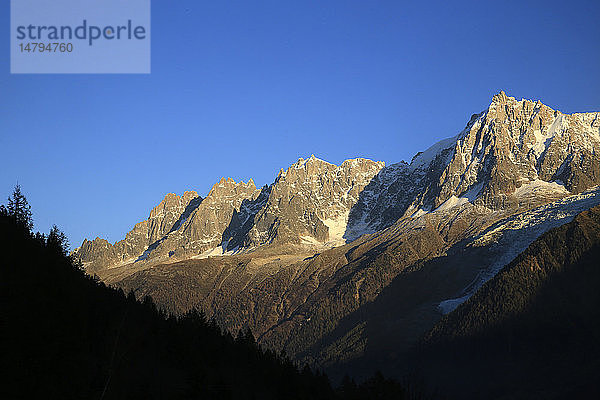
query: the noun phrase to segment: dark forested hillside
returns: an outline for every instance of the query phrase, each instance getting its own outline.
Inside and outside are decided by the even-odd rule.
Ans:
[[[419,366],[432,383],[440,386],[446,392],[460,393],[457,398],[600,398],[600,207],[596,207],[579,215],[570,223],[547,232],[476,293],[472,298],[442,319],[426,336],[420,349]]]
[[[148,298],[142,302],[136,301],[134,296],[109,288],[87,276],[65,255],[64,236],[56,229],[47,236],[30,234],[29,227],[6,215],[3,208],[0,220],[0,241],[3,258],[0,273],[1,350],[3,370],[0,398],[121,399],[177,398],[242,399],[405,398],[405,391],[397,384],[377,376],[360,386],[348,384],[337,392],[333,391],[326,376],[306,368],[300,371],[287,358],[258,348],[250,331],[241,333],[234,339],[228,334],[222,334],[216,324],[207,322],[202,314],[194,311],[176,319],[162,315]]]
[[[27,231],[7,217],[0,217],[0,239],[3,257],[1,272],[2,355],[5,381],[0,388],[2,398],[281,398],[331,398],[333,394],[326,377],[307,371],[299,374],[294,365],[271,353],[258,351],[249,332],[235,340],[204,320],[202,315],[192,312],[179,319],[167,318],[157,312],[151,300],[137,303],[132,295],[126,297],[123,292],[109,289],[89,278],[71,264],[69,259],[42,237],[31,237]]]
[[[326,376],[307,367],[301,370],[286,357],[259,348],[249,330],[239,333],[235,339],[195,309],[177,317],[164,315],[149,298],[137,300],[133,294],[107,287],[85,273],[66,253],[66,238],[55,226],[48,236],[31,233],[31,213],[26,205],[0,207],[0,251],[3,256],[0,271],[0,352],[5,369],[0,386],[0,398],[59,398],[130,399],[134,398],[283,399],[412,399],[422,398],[412,390],[405,390],[419,381],[419,388],[440,398],[540,398],[599,398],[600,392],[597,381],[600,362],[600,206],[582,213],[571,222],[544,234],[462,305],[446,316],[426,334],[418,347],[407,353],[391,347],[386,373],[410,372],[412,385],[403,386],[378,374],[358,385],[346,376],[340,388],[333,390]]]

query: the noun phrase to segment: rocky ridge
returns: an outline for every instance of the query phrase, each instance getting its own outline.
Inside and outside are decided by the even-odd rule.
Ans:
[[[163,262],[174,255],[173,260],[219,255],[251,250],[261,246],[294,244],[331,247],[351,241],[366,233],[373,233],[390,226],[403,216],[417,215],[470,202],[494,210],[525,210],[580,192],[600,182],[600,113],[563,114],[537,101],[517,100],[500,91],[486,110],[471,117],[464,130],[454,137],[439,142],[414,157],[410,163],[402,162],[385,167],[384,163],[363,159],[346,160],[339,167],[314,157],[300,159],[286,170],[281,170],[273,183],[258,190],[251,179],[247,184],[224,178],[213,187],[204,200],[194,192],[187,192],[181,197],[170,194],[151,212],[148,220],[140,222],[124,239],[112,245],[104,240],[85,241],[74,254],[94,270],[134,262]]]
[[[373,232],[390,225],[388,220],[395,220],[407,213],[432,211],[446,202],[454,203],[461,198],[494,209],[503,209],[523,206],[519,199],[529,184],[545,188],[534,205],[542,204],[570,193],[578,193],[600,182],[600,113],[583,113],[567,115],[554,110],[538,101],[517,100],[501,92],[494,96],[490,105],[485,111],[473,115],[464,130],[454,137],[440,141],[425,151],[417,154],[410,164],[403,162],[389,166],[366,188],[363,196],[355,211]]]
[[[204,200],[193,192],[187,192],[181,197],[169,193],[158,207],[152,210],[148,219],[136,225],[125,239],[112,245],[105,240],[98,238],[91,242],[86,240],[74,253],[90,271],[132,263],[145,262],[163,262],[171,257],[175,260],[195,257],[199,258],[247,251],[263,245],[297,244],[311,246],[331,246],[343,244],[350,211],[359,200],[360,193],[379,172],[385,163],[362,159],[346,160],[339,166],[321,160],[313,156],[305,160],[300,159],[286,170],[281,170],[274,183],[259,190],[251,179],[247,184],[224,178],[214,186]],[[133,249],[125,252],[123,248]]]

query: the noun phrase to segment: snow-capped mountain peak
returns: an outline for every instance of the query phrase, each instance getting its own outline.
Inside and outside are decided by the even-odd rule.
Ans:
[[[537,101],[517,100],[501,92],[494,96],[488,108],[470,118],[465,128],[450,138],[442,140],[415,156],[410,163],[402,162],[390,165],[361,158],[346,160],[339,166],[315,157],[301,158],[289,167],[281,170],[272,184],[259,190],[251,179],[246,183],[223,178],[214,185],[204,200],[194,192],[187,192],[181,197],[170,193],[150,214],[149,219],[136,225],[124,240],[113,245],[86,241],[76,253],[85,261],[103,260],[97,265],[114,265],[144,255],[144,259],[166,259],[173,256],[181,258],[195,256],[221,249],[221,253],[251,249],[264,245],[297,244],[337,246],[362,235],[384,229],[403,217],[443,211],[469,202],[490,209],[527,209],[577,193],[600,183],[600,113],[563,114]]]

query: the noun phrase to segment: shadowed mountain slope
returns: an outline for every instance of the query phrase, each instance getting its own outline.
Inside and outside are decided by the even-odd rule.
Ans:
[[[8,217],[0,216],[0,247],[4,256],[0,272],[0,311],[2,326],[0,343],[4,370],[0,387],[0,397],[7,399],[32,398],[84,398],[117,399],[127,398],[162,399],[220,398],[229,399],[271,398],[326,399],[338,398],[330,388],[327,378],[305,369],[301,374],[291,362],[272,353],[259,350],[249,332],[240,335],[235,340],[229,335],[223,335],[216,325],[208,323],[200,313],[192,312],[178,319],[159,313],[149,299],[139,303],[132,294],[126,297],[123,292],[108,288],[83,274],[61,251],[40,235],[34,237]]]
[[[436,385],[445,393],[452,394],[457,398],[518,398],[522,399],[597,398],[600,394],[598,375],[600,368],[600,262],[600,206],[580,214],[571,222],[545,233],[480,289],[466,302],[446,316],[427,333],[415,356],[419,368],[430,384]]]
[[[205,242],[189,239],[184,223],[168,233],[156,248],[148,248],[148,257],[138,262],[105,264],[88,272],[97,274],[104,282],[133,291],[137,297],[151,296],[161,308],[179,314],[197,306],[222,327],[232,332],[249,327],[262,345],[343,375],[345,369],[368,376],[376,366],[393,364],[394,355],[403,353],[444,316],[469,298],[488,280],[546,231],[572,220],[575,215],[599,204],[600,126],[597,113],[565,115],[538,102],[517,100],[499,92],[486,110],[471,117],[463,131],[416,155],[410,164],[402,162],[388,166],[365,159],[346,160],[340,167],[312,157],[281,171],[274,183],[259,190],[242,190],[232,181],[221,181],[223,193],[213,190],[195,210],[206,209],[208,225],[195,233],[212,237]],[[82,247],[73,254],[93,264],[96,252]]]

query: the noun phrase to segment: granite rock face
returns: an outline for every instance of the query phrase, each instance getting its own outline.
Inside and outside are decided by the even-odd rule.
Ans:
[[[147,248],[174,228],[180,217],[203,200],[195,191],[187,191],[181,196],[170,193],[155,207],[151,211],[148,219],[136,224],[123,240],[119,241],[112,246],[108,241],[98,238],[92,241],[86,239],[79,248],[74,251],[74,255],[79,258],[90,272],[110,266],[118,265],[133,261],[142,255]]]
[[[112,245],[100,238],[92,242],[86,241],[73,253],[92,269],[103,268],[144,261],[160,262],[172,257],[176,258],[213,256],[251,249],[264,245],[298,244],[313,245],[327,244],[331,246],[345,243],[344,237],[351,209],[358,201],[363,190],[384,167],[384,163],[363,159],[346,160],[339,167],[312,156],[308,160],[301,159],[286,170],[281,171],[273,184],[257,189],[253,181],[237,183],[231,179],[223,179],[214,185],[204,200],[193,192],[187,192],[181,197],[170,193],[150,214],[148,220],[138,223],[125,239]]]
[[[361,192],[380,171],[384,167],[384,163],[363,159],[346,160],[339,167],[312,156],[308,160],[300,159],[285,171],[281,170],[272,187],[266,203],[256,216],[253,225],[244,238],[243,245],[247,247],[254,247],[270,243],[292,243],[333,242],[343,240],[351,209],[358,202]]]
[[[404,215],[414,215],[434,210],[443,205],[450,206],[467,201],[495,210],[536,206],[550,202],[569,194],[576,194],[600,183],[600,112],[567,115],[554,110],[538,101],[517,100],[501,92],[494,96],[488,109],[471,117],[464,130],[454,137],[440,141],[425,151],[417,154],[410,163],[401,162],[384,168],[361,193],[360,200],[352,210],[346,237],[354,238],[362,233],[372,233],[390,225]]]
[[[175,255],[180,257],[200,255],[205,252],[217,249],[222,253],[225,249],[227,241],[223,236],[233,219],[244,207],[248,202],[253,202],[260,196],[261,190],[258,190],[252,180],[247,183],[241,182],[237,183],[231,178],[223,178],[214,185],[205,199],[187,216],[183,216],[175,229],[159,241],[155,249],[151,249],[150,257],[169,257]]]
[[[493,209],[504,207],[511,202],[510,196],[522,186],[534,182],[556,183],[575,195],[600,182],[600,113],[575,114],[567,115],[554,110],[538,101],[517,100],[501,92],[493,97],[491,104],[486,111],[472,117],[464,131],[436,154],[432,169],[435,173],[427,178],[427,186],[422,203],[427,206],[438,207],[453,196],[460,197],[466,195]],[[421,161],[419,156],[413,163]]]
[[[74,250],[74,255],[80,258],[90,272],[104,268],[117,266],[129,263],[165,260],[173,256],[195,256],[220,246],[223,240],[222,235],[230,223],[235,213],[239,211],[244,201],[253,201],[261,192],[256,187],[253,181],[237,183],[231,179],[222,178],[220,182],[216,183],[204,200],[194,192],[186,192],[181,197],[171,193],[166,195],[159,205],[152,209],[148,219],[135,225],[124,239],[112,245],[102,239],[97,238],[92,242],[85,240],[80,248]]]
[[[74,252],[91,270],[144,261],[162,262],[174,256],[173,260],[246,252],[262,246],[300,245],[334,247],[389,227],[402,217],[417,216],[442,208],[449,208],[469,202],[492,210],[525,210],[583,191],[600,183],[600,113],[563,114],[537,101],[517,100],[501,92],[494,96],[488,108],[470,118],[464,130],[455,136],[441,141],[415,156],[410,163],[402,162],[385,167],[384,163],[359,158],[345,161],[338,166],[316,158],[301,159],[285,170],[281,170],[273,183],[258,190],[253,181],[236,183],[231,179],[221,179],[203,200],[196,192],[185,192],[182,197],[169,193],[162,202],[151,211],[148,219],[139,223],[120,241],[112,245],[101,239],[86,241]]]

